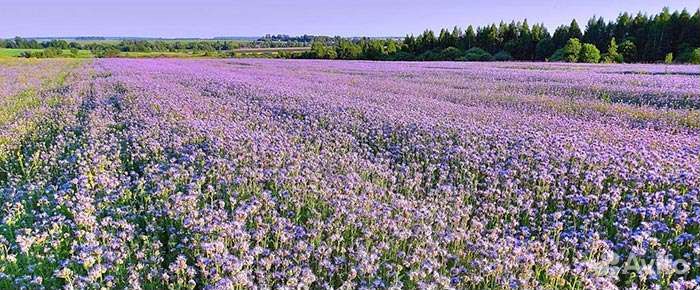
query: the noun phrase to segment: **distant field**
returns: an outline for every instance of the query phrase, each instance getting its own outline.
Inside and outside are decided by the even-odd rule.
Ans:
[[[0,57],[19,57],[24,51],[35,52],[41,51],[44,49],[18,49],[4,48],[0,48]],[[85,58],[92,57],[91,51],[87,50],[79,50],[76,57],[81,58]],[[68,57],[72,56],[71,50],[63,50],[62,56]]]

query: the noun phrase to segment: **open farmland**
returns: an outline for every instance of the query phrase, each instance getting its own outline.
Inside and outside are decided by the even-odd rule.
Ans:
[[[661,65],[591,65],[536,63],[383,62],[302,60],[95,59],[73,60],[0,61],[0,100],[6,107],[31,97],[31,105],[16,106],[0,125],[3,142],[0,153],[0,289],[402,289],[693,289],[700,276],[700,71],[697,66]],[[618,272],[606,265],[619,267],[632,256],[649,264],[635,272]]]

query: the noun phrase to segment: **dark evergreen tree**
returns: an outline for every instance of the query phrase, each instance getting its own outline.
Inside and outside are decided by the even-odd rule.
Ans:
[[[593,44],[601,50],[605,51],[609,42],[610,37],[611,37],[608,33],[608,29],[606,23],[602,17],[597,18],[593,17],[588,21],[583,37],[583,41],[589,43]]]
[[[460,42],[460,38],[462,37],[462,31],[459,27],[455,26],[452,31],[451,35],[450,36],[450,41],[449,46],[456,47],[458,47]]]
[[[569,35],[569,27],[564,25],[557,27],[552,37],[553,44],[556,48],[560,48],[564,46],[570,38]]]
[[[581,40],[583,36],[580,28],[578,24],[574,18],[568,28],[568,35],[569,39],[574,38]]]
[[[549,38],[546,38],[541,40],[537,43],[536,50],[535,60],[543,61],[550,57],[554,52],[556,48],[553,41]]]
[[[622,56],[623,60],[626,62],[635,62],[638,60],[637,49],[635,44],[631,40],[627,40],[623,42],[618,46],[618,51]]]
[[[472,25],[469,25],[465,31],[464,35],[461,40],[462,45],[459,47],[466,50],[471,48],[475,46],[477,41],[476,40],[476,33]]]
[[[412,35],[408,35],[404,38],[402,50],[405,52],[412,53],[416,52],[416,50],[417,50],[415,37]]]

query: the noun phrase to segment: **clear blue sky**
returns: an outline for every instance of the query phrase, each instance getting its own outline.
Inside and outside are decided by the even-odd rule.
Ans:
[[[469,24],[481,25],[493,22],[527,18],[530,23],[542,22],[551,30],[559,24],[569,23],[575,17],[583,29],[588,18],[593,15],[603,16],[607,20],[614,18],[621,11],[656,13],[665,6],[675,9],[687,8],[692,14],[700,5],[700,0],[655,1],[651,0],[587,0],[581,1],[559,0],[520,1],[514,0],[476,0],[472,1],[440,0],[274,0],[227,1],[223,0],[120,0],[0,0],[0,37],[83,36],[209,37],[222,36],[259,36],[267,33],[296,35],[303,34],[354,36],[402,36],[408,33],[418,33],[427,28],[436,29],[457,25],[464,28]]]

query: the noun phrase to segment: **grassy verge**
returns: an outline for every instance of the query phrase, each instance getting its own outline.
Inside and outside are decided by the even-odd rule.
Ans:
[[[34,53],[43,51],[43,49],[20,49],[4,48],[0,48],[0,57],[19,57],[25,52],[32,52]],[[73,54],[70,50],[66,49],[62,51],[60,57],[73,58],[89,58],[93,56],[89,50],[77,50],[77,54]]]

